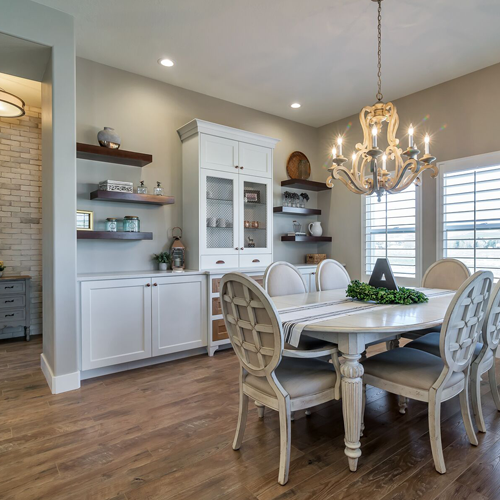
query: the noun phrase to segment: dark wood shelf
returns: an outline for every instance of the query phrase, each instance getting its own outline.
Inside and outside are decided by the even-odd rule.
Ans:
[[[90,193],[90,199],[95,200],[128,203],[137,203],[155,205],[161,205],[174,204],[175,200],[174,196],[160,196],[149,194],[143,194],[98,190],[97,190]]]
[[[330,242],[332,241],[332,237],[324,236],[317,237],[311,236],[291,236],[283,235],[285,236],[281,236],[281,241],[300,242]]]
[[[90,145],[91,144],[76,143],[77,158],[82,159],[126,165],[137,167],[143,167],[153,161],[152,155],[116,149],[112,149],[100,146]]]
[[[153,232],[127,232],[119,231],[115,232],[101,231],[89,231],[81,230],[77,232],[77,239],[86,239],[95,240],[99,239],[116,240],[153,240]]]
[[[312,191],[318,191],[329,190],[330,188],[326,186],[326,182],[320,182],[307,180],[297,179],[289,179],[281,182],[281,186],[296,189],[300,189]]]
[[[283,207],[274,207],[272,212],[276,213],[292,215],[321,215],[321,210],[319,209],[306,208],[288,207]]]

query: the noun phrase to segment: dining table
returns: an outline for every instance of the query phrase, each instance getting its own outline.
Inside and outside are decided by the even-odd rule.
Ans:
[[[361,445],[360,441],[363,406],[363,376],[364,370],[361,361],[368,345],[396,339],[406,332],[421,332],[442,325],[448,307],[455,293],[453,290],[415,288],[428,296],[428,302],[408,305],[394,304],[379,304],[347,298],[345,289],[277,296],[271,298],[280,316],[286,342],[297,348],[301,334],[330,342],[337,345],[343,360],[341,364],[341,383],[342,407],[345,435],[345,451],[351,471],[356,471],[361,453]]]

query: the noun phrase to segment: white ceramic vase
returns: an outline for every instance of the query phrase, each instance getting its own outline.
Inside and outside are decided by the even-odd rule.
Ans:
[[[321,222],[317,221],[316,222],[310,223],[309,226],[309,231],[311,235],[317,237],[322,236],[323,230],[321,224]]]
[[[162,271],[167,271],[167,265],[168,267],[167,263],[159,263],[159,270]]]

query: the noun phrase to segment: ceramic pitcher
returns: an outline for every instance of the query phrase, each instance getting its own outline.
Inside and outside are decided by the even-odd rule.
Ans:
[[[321,222],[317,221],[309,224],[309,231],[312,236],[318,237],[322,235],[323,231],[321,224]]]

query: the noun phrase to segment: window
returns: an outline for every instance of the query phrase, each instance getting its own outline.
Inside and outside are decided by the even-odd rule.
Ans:
[[[440,175],[440,193],[441,197],[440,224],[441,236],[440,240],[441,250],[440,254],[444,258],[455,258],[461,260],[473,273],[481,269],[487,269],[492,271],[496,279],[500,279],[500,154],[496,153],[443,163]]]
[[[364,198],[364,255],[363,270],[365,279],[369,277],[378,258],[388,258],[395,276],[403,279],[398,279],[398,283],[410,285],[417,284],[420,277],[419,260],[419,236],[418,232],[417,187],[413,184],[402,192],[393,194],[385,194],[378,203],[376,195]]]

